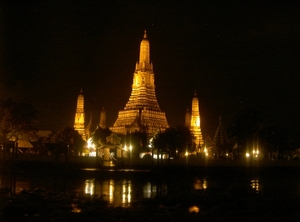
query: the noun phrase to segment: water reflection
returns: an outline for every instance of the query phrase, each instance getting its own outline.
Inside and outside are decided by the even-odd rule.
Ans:
[[[251,178],[250,185],[252,189],[253,189],[258,193],[260,190],[259,182],[259,178],[253,178],[252,180]]]
[[[151,182],[147,182],[143,187],[143,198],[154,198],[158,196],[167,196],[168,194],[168,187],[167,183]]]
[[[110,205],[126,207],[130,206],[131,201],[132,197],[132,184],[131,180],[116,180],[112,179],[106,180],[102,180],[88,179],[90,180],[85,180],[84,185],[84,194],[94,195],[101,196],[103,200],[109,203]],[[78,193],[81,193],[81,190],[77,190]]]
[[[289,196],[299,196],[300,179],[298,178],[262,177],[243,178],[227,177],[224,184],[224,178],[213,177],[196,177],[190,178],[182,176],[182,178],[175,177],[149,177],[143,173],[141,177],[138,173],[123,173],[118,176],[112,173],[107,176],[100,177],[95,174],[91,177],[85,174],[78,177],[67,177],[63,175],[59,176],[56,175],[38,174],[33,173],[29,175],[14,175],[8,174],[4,175],[0,173],[0,186],[10,189],[11,194],[19,193],[23,190],[32,190],[38,188],[44,188],[51,191],[67,193],[73,193],[77,195],[88,195],[100,197],[112,206],[130,207],[135,202],[145,199],[172,195],[174,196],[189,192],[200,192],[204,191],[208,194],[215,191],[220,192],[230,191],[247,192],[254,189],[256,193],[266,196],[280,195]]]
[[[150,182],[147,182],[143,187],[143,197],[147,198],[151,198],[152,196],[152,187]]]
[[[88,194],[93,195],[94,193],[94,182],[95,184],[94,179],[91,180],[86,180],[85,183],[85,194]]]
[[[199,179],[201,178],[195,178],[194,184],[193,185],[195,190],[204,190],[208,188],[207,185],[207,179],[205,178]]]

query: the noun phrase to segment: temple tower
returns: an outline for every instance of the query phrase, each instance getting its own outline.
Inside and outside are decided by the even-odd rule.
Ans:
[[[100,119],[99,126],[103,129],[107,128],[106,127],[106,112],[104,108],[105,107],[103,107],[100,114]]]
[[[76,130],[81,134],[83,139],[86,140],[86,130],[84,125],[85,123],[84,103],[84,98],[83,93],[81,88],[80,94],[78,95],[77,102],[77,106],[75,115],[74,128]]]
[[[191,114],[188,108],[187,108],[185,116],[185,127],[190,128],[191,118]]]
[[[214,145],[216,149],[216,151],[221,152],[226,152],[227,146],[227,137],[226,132],[221,122],[221,115],[219,118],[219,124],[215,133],[214,138]]]
[[[199,149],[204,143],[201,130],[200,123],[199,103],[196,92],[195,91],[192,101],[192,109],[190,123],[190,129],[195,138],[194,141],[196,145],[196,149]]]
[[[168,125],[165,113],[161,111],[156,98],[155,89],[154,78],[153,65],[150,61],[150,44],[147,38],[147,34],[145,30],[143,40],[141,41],[140,48],[139,62],[137,62],[133,76],[132,92],[128,102],[122,111],[119,111],[118,117],[114,125],[109,129],[114,132],[123,134],[135,132],[136,131],[141,132],[145,132],[149,135],[153,134],[158,130],[165,130],[168,126]]]
[[[92,125],[92,113],[91,111],[89,122],[85,128],[85,135],[87,140],[91,137]]]

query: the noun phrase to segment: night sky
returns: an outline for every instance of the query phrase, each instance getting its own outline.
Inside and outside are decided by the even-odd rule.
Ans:
[[[39,112],[40,130],[57,130],[67,126],[73,126],[77,96],[82,86],[85,97],[85,108],[87,119],[93,112],[93,125],[98,124],[101,107],[105,107],[107,114],[107,125],[112,126],[118,115],[118,111],[124,108],[130,96],[134,69],[139,57],[139,46],[146,28],[150,45],[150,51],[155,73],[156,96],[162,111],[166,112],[168,123],[172,126],[184,124],[185,110],[190,106],[195,89],[200,103],[201,126],[203,133],[212,137],[217,127],[220,114],[225,126],[240,107],[247,106],[261,110],[267,124],[278,124],[297,128],[300,124],[299,71],[300,27],[299,4],[295,1],[263,1],[266,3],[252,3],[256,1],[195,1],[183,1],[179,4],[174,1],[164,1],[157,3],[138,3],[134,1],[44,1],[0,1],[0,98],[32,103]]]

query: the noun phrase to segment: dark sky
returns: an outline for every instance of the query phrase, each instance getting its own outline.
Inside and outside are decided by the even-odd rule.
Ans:
[[[147,29],[155,75],[156,93],[161,109],[166,112],[168,122],[172,126],[183,124],[186,108],[191,105],[193,94],[196,89],[199,98],[202,129],[204,134],[213,136],[218,124],[218,116],[222,117],[225,126],[240,106],[250,106],[261,110],[268,124],[281,124],[298,127],[300,123],[299,112],[300,108],[299,71],[300,27],[299,4],[295,1],[263,1],[266,3],[252,3],[256,1],[187,1],[183,1],[179,4],[174,1],[162,1],[158,3],[138,3],[134,1],[44,1],[1,1],[0,22],[0,99],[8,98],[33,104],[39,112],[41,130],[58,129],[73,125],[77,96],[82,86],[85,97],[87,118],[92,110],[94,126],[99,120],[100,111],[103,106],[107,111],[107,123],[112,126],[117,117],[118,111],[123,109],[129,98],[135,65],[139,55],[139,46],[143,36],[144,29]]]

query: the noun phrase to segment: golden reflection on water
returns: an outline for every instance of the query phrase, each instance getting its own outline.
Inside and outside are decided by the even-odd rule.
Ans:
[[[88,194],[93,195],[94,193],[94,182],[95,184],[94,179],[92,180],[86,180],[85,183],[85,194]]]
[[[207,183],[207,179],[205,178],[202,179],[196,178],[193,185],[195,190],[203,190],[207,189],[207,185],[208,185]]]
[[[133,189],[131,180],[112,180],[114,179],[99,181],[93,179],[89,180],[85,180],[84,187],[84,194],[96,195],[101,196],[103,200],[108,202],[111,205],[116,206],[129,207],[132,201],[132,197]],[[150,182],[146,182],[142,189],[143,195],[142,193],[143,198],[153,198],[159,195],[164,196],[168,194],[168,188],[167,184],[162,183],[157,185]],[[137,190],[134,192],[138,192]]]
[[[147,182],[143,187],[143,198],[153,198],[159,196],[164,196],[168,195],[168,188],[167,184],[163,183],[156,184],[149,182]]]
[[[256,192],[259,192],[260,191],[260,187],[259,180],[258,178],[254,178],[250,181],[250,185],[254,190],[255,188]]]
[[[150,182],[147,182],[143,187],[143,197],[146,198],[151,198],[152,192],[152,187]]]
[[[84,193],[87,194],[93,195],[94,194],[98,195],[102,197],[104,201],[106,201],[110,204],[115,206],[119,206],[126,207],[130,206],[131,201],[132,197],[132,184],[130,180],[115,181],[113,179],[101,181],[96,181],[94,179],[90,180],[86,180],[85,182]]]

